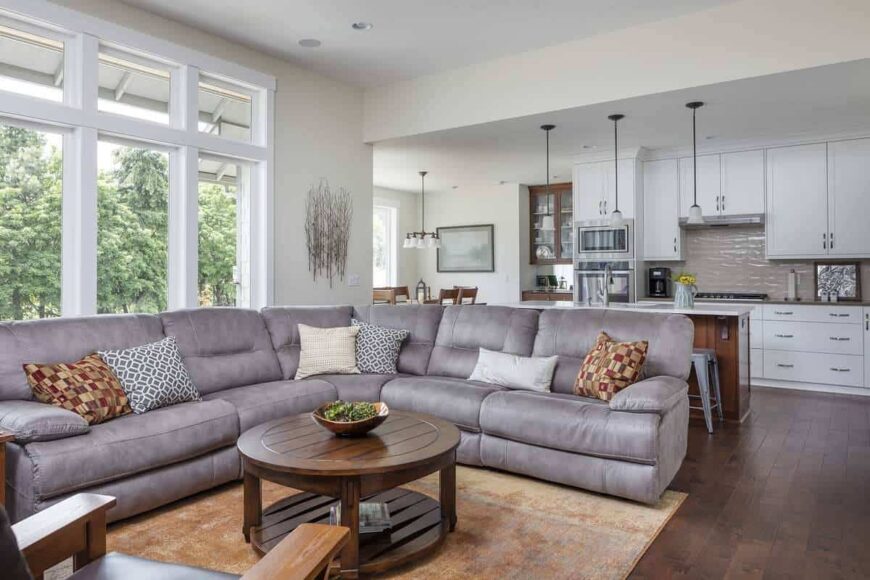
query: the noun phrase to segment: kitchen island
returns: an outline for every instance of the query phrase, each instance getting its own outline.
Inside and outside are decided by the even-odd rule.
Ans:
[[[571,302],[525,301],[503,305],[518,308],[527,308],[539,310],[560,309],[587,309],[686,315],[693,321],[695,328],[694,347],[714,349],[718,360],[725,419],[732,421],[742,421],[748,416],[750,409],[750,364],[749,317],[753,304],[696,304],[693,309],[675,308],[672,303],[613,303],[606,307],[599,305]],[[694,371],[689,380],[691,394],[698,394],[698,389]],[[692,411],[696,415],[700,415],[700,411]],[[694,399],[692,405],[700,404]]]

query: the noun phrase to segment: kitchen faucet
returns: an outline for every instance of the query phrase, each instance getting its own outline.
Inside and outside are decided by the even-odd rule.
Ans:
[[[609,263],[605,265],[604,272],[604,280],[603,289],[598,289],[598,297],[602,301],[604,308],[609,307],[609,288],[612,281],[612,269]]]

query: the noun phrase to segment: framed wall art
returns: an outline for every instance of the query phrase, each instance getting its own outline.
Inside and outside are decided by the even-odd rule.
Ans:
[[[437,251],[437,272],[442,273],[477,272],[494,272],[494,224],[444,227],[437,228],[438,235],[441,240],[441,247]]]

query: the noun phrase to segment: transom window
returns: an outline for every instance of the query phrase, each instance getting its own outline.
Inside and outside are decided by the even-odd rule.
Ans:
[[[47,2],[26,3],[28,14],[4,12],[0,1],[0,320],[95,314],[149,312],[203,305],[260,307],[271,303],[271,209],[272,111],[274,78]]]

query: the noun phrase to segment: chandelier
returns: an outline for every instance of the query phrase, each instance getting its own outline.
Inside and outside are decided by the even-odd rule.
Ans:
[[[432,248],[441,248],[441,240],[436,232],[425,232],[425,177],[428,171],[420,171],[421,181],[421,231],[416,231],[407,233],[403,244],[403,248],[415,248],[419,249]]]

